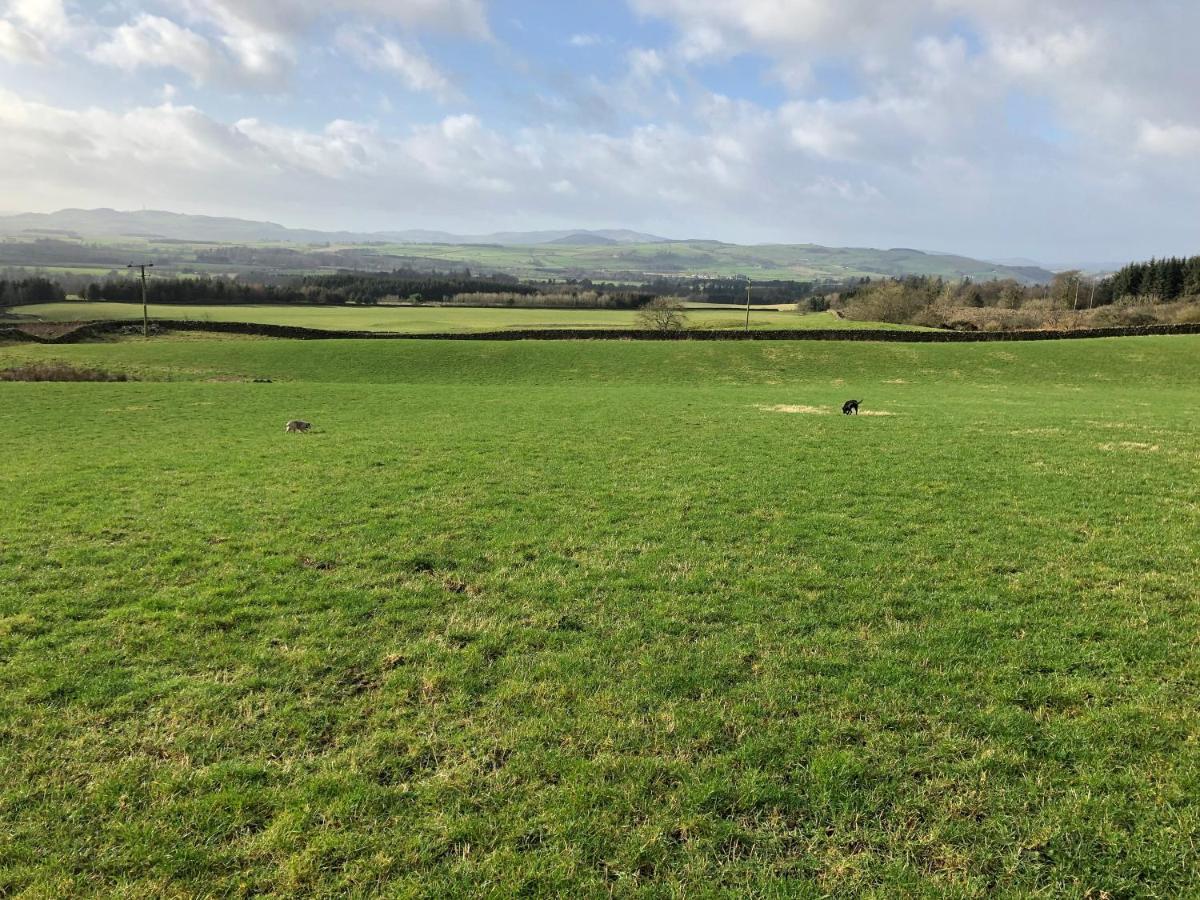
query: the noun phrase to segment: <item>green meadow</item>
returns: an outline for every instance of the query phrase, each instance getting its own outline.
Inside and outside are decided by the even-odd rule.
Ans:
[[[0,347],[0,367],[56,360],[137,375],[128,384],[0,383],[0,896],[192,897],[199,896],[1177,897],[1200,891],[1200,390],[1200,337],[1164,337],[992,344],[301,341],[193,337]],[[314,422],[309,435],[284,435],[290,417]],[[838,414],[850,397],[863,399],[863,416]]]
[[[151,317],[161,319],[262,323],[335,330],[393,331],[409,333],[449,333],[517,329],[596,328],[639,328],[634,310],[578,309],[537,309],[458,307],[231,305],[198,306],[152,304],[147,308]],[[142,320],[143,312],[140,304],[104,302],[65,302],[14,307],[12,312],[22,317],[51,322],[114,319]],[[750,325],[754,329],[880,328],[903,329],[907,326],[840,320],[831,313],[802,314],[790,310],[752,309]],[[737,329],[745,327],[745,312],[723,308],[687,310],[688,327],[703,329]]]

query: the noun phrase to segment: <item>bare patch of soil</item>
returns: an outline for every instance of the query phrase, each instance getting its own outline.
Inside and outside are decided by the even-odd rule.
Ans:
[[[781,404],[772,406],[762,405],[755,407],[763,411],[780,413],[797,414],[805,414],[826,415],[830,413],[830,410],[818,407],[803,405],[785,405]]]
[[[1150,452],[1156,452],[1160,449],[1159,445],[1141,442],[1122,441],[1113,443],[1103,443],[1098,445],[1099,449],[1110,452],[1117,451]]]

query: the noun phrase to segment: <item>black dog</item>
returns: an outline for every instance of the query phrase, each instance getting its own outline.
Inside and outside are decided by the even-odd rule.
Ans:
[[[848,400],[843,404],[842,411],[844,415],[849,415],[852,413],[857,415],[859,410],[860,400]]]

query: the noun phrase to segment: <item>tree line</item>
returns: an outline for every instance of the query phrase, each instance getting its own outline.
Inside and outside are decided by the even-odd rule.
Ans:
[[[1110,277],[1093,278],[1076,271],[1058,272],[1049,284],[1022,285],[1013,280],[974,282],[968,279],[953,282],[939,277],[917,276],[859,281],[833,297],[833,304],[851,318],[919,325],[994,329],[1056,327],[1088,327],[1200,321],[1200,256],[1185,259],[1169,258],[1129,264]]]
[[[47,278],[38,277],[17,279],[0,279],[0,308],[62,301],[66,299],[66,293],[62,286]]]
[[[1115,297],[1147,298],[1159,302],[1170,302],[1184,298],[1200,298],[1200,255],[1187,258],[1171,257],[1126,265],[1111,277],[1111,295]]]
[[[637,285],[593,281],[589,279],[562,281],[525,281],[503,274],[474,275],[468,270],[435,273],[400,268],[390,272],[368,273],[347,271],[315,275],[253,279],[210,276],[149,279],[147,291],[149,301],[158,304],[185,305],[302,304],[336,305],[340,304],[371,305],[382,303],[450,303],[470,306],[476,298],[480,305],[637,309],[657,297],[678,297],[693,301],[740,304],[746,301],[746,278],[660,278]],[[757,305],[803,302],[808,309],[827,309],[826,294],[847,289],[853,282],[765,280],[753,282],[752,302]],[[87,301],[141,302],[141,283],[137,278],[121,276],[100,280],[65,275],[59,279],[67,291]]]
[[[534,294],[538,290],[503,278],[475,278],[468,273],[439,275],[399,270],[394,272],[369,274],[351,273],[308,276],[274,283],[254,282],[218,277],[172,278],[152,278],[147,285],[147,297],[151,303],[181,305],[309,304],[334,305],[345,304],[372,305],[382,302],[441,302],[465,293],[484,292],[490,293],[509,292]],[[79,287],[79,295],[87,301],[141,302],[141,282],[133,278],[112,278],[102,281],[92,281]]]
[[[536,286],[524,284],[514,277],[494,275],[475,276],[468,270],[441,274],[421,272],[409,269],[401,269],[386,273],[348,272],[301,277],[297,289],[340,298],[329,302],[340,302],[370,305],[385,301],[436,302],[447,301],[461,294],[480,293],[512,293],[520,295],[533,295],[539,292]]]
[[[1064,324],[1064,313],[1081,319],[1076,325],[1141,323],[1191,320],[1200,310],[1200,280],[1200,256],[1133,262],[1107,278],[1090,278],[1077,271],[1058,273],[1049,285],[1023,285],[1014,280],[981,281],[925,276],[886,278],[853,278],[840,281],[754,280],[751,300],[755,304],[797,303],[804,312],[835,308],[854,318],[913,324],[1014,328]],[[735,277],[703,278],[661,277],[639,283],[583,279],[526,281],[504,274],[475,275],[468,269],[434,272],[402,267],[388,272],[341,272],[300,276],[276,276],[250,279],[221,276],[151,278],[147,298],[158,305],[215,305],[432,303],[462,305],[639,309],[659,297],[739,305],[746,300],[747,279]],[[101,280],[76,274],[41,277],[0,269],[0,307],[61,301],[73,293],[89,301],[141,302],[141,281],[122,275]]]

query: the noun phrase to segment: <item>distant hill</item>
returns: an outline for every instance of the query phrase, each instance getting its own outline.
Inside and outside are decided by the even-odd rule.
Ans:
[[[333,240],[364,240],[366,236],[347,233],[332,233],[288,228],[274,223],[244,220],[235,218],[187,215],[161,211],[120,211],[109,209],[66,209],[50,214],[30,213],[0,217],[0,233],[11,235],[52,229],[71,232],[88,237],[124,237],[163,238],[201,242],[228,242],[233,243],[276,242],[321,243]]]
[[[121,266],[130,254],[152,254],[160,270],[222,273],[307,271],[326,268],[383,271],[406,267],[424,270],[458,268],[530,278],[602,278],[632,281],[657,277],[734,277],[839,281],[847,278],[922,275],[952,279],[1014,279],[1023,284],[1047,283],[1054,273],[1037,265],[1008,265],[945,253],[929,253],[914,249],[833,248],[814,244],[739,245],[709,240],[678,241],[628,230],[560,230],[463,235],[431,230],[360,232],[296,229],[270,222],[151,211],[65,209],[54,213],[0,216],[0,265]],[[85,246],[82,241],[104,239],[104,246]]]
[[[489,234],[465,235],[417,230],[394,232],[379,232],[372,235],[373,239],[418,244],[485,245],[521,246],[559,243],[579,245],[592,244],[638,244],[671,242],[668,238],[626,230],[560,230],[521,232],[498,232]]]
[[[606,245],[615,246],[621,242],[596,233],[586,232],[578,232],[546,242],[548,244],[571,246],[597,246]]]
[[[578,237],[573,243],[599,242],[592,239],[615,243],[648,243],[667,242],[667,238],[625,230],[566,230],[523,232],[504,232],[482,235],[459,235],[441,231],[419,230],[373,232],[323,231],[291,228],[271,222],[182,214],[163,211],[121,211],[102,209],[66,209],[51,213],[26,213],[0,217],[0,234],[64,232],[91,237],[161,238],[199,242],[244,243],[270,242],[316,244],[327,243],[369,243],[373,242],[459,245],[476,244],[520,245],[550,243],[566,237]]]

